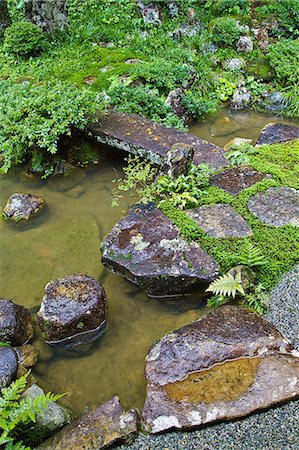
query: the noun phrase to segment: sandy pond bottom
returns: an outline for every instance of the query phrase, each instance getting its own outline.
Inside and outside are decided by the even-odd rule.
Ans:
[[[1,207],[5,204],[8,197],[15,192],[28,192],[41,195],[48,203],[48,209],[26,226],[0,223],[1,270],[0,289],[1,298],[8,298],[29,308],[34,316],[39,307],[47,281],[73,273],[84,273],[94,277],[105,287],[108,300],[108,328],[89,353],[68,354],[51,350],[37,333],[34,344],[40,351],[39,361],[33,371],[40,385],[46,390],[69,393],[64,401],[80,414],[106,401],[117,393],[125,408],[142,407],[145,396],[144,359],[151,345],[163,335],[196,319],[208,310],[200,299],[155,300],[149,298],[134,285],[104,270],[100,260],[100,243],[103,238],[134,202],[134,198],[128,195],[119,208],[111,208],[113,180],[122,174],[122,157],[114,150],[114,156],[102,161],[99,165],[83,169],[77,169],[68,177],[36,181],[28,180],[20,169],[0,177]],[[235,136],[256,139],[262,127],[268,122],[281,120],[254,113],[233,114],[222,112],[203,123],[192,125],[190,132],[221,146]]]

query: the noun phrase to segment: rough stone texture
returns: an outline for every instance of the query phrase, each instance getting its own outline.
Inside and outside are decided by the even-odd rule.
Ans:
[[[252,95],[251,93],[245,86],[241,85],[236,90],[233,95],[232,102],[231,100],[230,108],[236,110],[240,110],[245,109],[249,107],[251,103]]]
[[[173,178],[176,178],[181,175],[187,175],[190,169],[194,154],[194,150],[191,146],[184,144],[175,144],[167,153],[164,160],[161,170],[161,172],[167,173],[167,175]]]
[[[63,30],[64,27],[68,25],[67,0],[57,0],[53,1],[45,0],[25,0],[25,10],[26,18],[30,21],[39,26],[45,31],[51,33],[59,30]]]
[[[253,43],[251,37],[247,36],[241,36],[238,41],[236,45],[238,51],[241,51],[245,53],[249,53],[252,52],[253,48]]]
[[[8,386],[11,382],[15,380],[17,374],[18,364],[18,360],[17,355],[13,348],[7,347],[0,347],[0,389],[3,387]]]
[[[281,113],[288,108],[288,103],[283,93],[279,91],[275,91],[277,92],[266,93],[265,95],[265,99],[263,103],[263,106],[266,110],[277,113]]]
[[[229,193],[234,195],[238,195],[242,190],[250,187],[264,179],[266,175],[264,173],[258,172],[249,167],[240,167],[233,167],[225,170],[211,177],[210,181],[212,185],[216,186],[224,190]]]
[[[296,189],[284,187],[275,188],[274,186],[263,192],[259,193],[249,199],[248,204],[248,209],[262,221],[268,225],[277,227],[289,224],[299,227],[299,193]]]
[[[224,204],[217,204],[210,206],[203,206],[187,211],[188,215],[197,222],[200,227],[209,235],[218,238],[232,238],[230,237],[239,238],[252,236],[253,232],[243,217],[238,214],[231,206]]]
[[[161,23],[161,21],[159,9],[157,5],[153,2],[147,3],[145,4],[142,0],[138,0],[137,4],[140,10],[143,20],[145,24],[153,24],[157,25]]]
[[[168,448],[170,450],[237,450],[298,450],[299,444],[299,404],[297,400],[279,407],[253,414],[248,417],[230,422],[224,422],[192,431],[184,432],[177,431],[164,434],[153,435],[139,434],[133,444],[119,447],[123,450],[159,450]],[[299,344],[298,326],[299,320],[299,265],[291,271],[283,276],[282,280],[271,293],[270,309],[265,317],[278,327],[298,348]]]
[[[72,412],[69,408],[63,406],[56,402],[51,401],[48,406],[36,414],[36,423],[26,431],[25,442],[32,445],[37,444],[48,438],[50,436],[64,426],[68,424],[73,420],[74,416]],[[24,392],[24,397],[33,399],[40,395],[44,395],[44,391],[38,385],[34,384]]]
[[[194,163],[197,164],[205,163],[216,169],[226,166],[228,163],[221,148],[215,145],[188,133],[182,132],[156,123],[140,116],[116,112],[111,112],[106,115],[98,115],[98,123],[90,123],[88,127],[89,131],[98,141],[123,150],[146,158],[158,164],[161,164],[167,152],[173,145],[181,142],[192,146],[194,150]]]
[[[224,64],[225,69],[233,71],[239,71],[245,67],[245,61],[241,58],[232,58],[225,61]]]
[[[184,94],[184,89],[178,88],[169,92],[169,93],[165,101],[165,105],[171,108],[174,113],[179,117],[183,119],[185,122],[189,120],[191,118],[190,117],[186,108],[182,103],[182,98]]]
[[[0,299],[0,341],[8,343],[14,346],[19,346],[28,342],[33,338],[34,332],[32,320],[29,311],[24,307],[16,304],[9,300],[5,299]]]
[[[41,444],[37,449],[60,450],[65,450],[100,449],[105,448],[120,440],[123,441],[132,440],[138,429],[138,425],[139,419],[137,411],[133,409],[125,412],[121,406],[118,397],[116,396],[92,412],[86,415],[67,426],[59,432],[53,437]]]
[[[38,353],[36,349],[32,345],[28,344],[27,345],[23,345],[20,347],[15,347],[14,350],[16,351],[19,365],[20,365],[26,369],[27,368],[33,367],[37,362],[38,358]]]
[[[140,204],[134,206],[124,218],[116,225],[102,243],[103,256],[102,260],[104,265],[112,271],[128,279],[147,291],[148,295],[159,297],[171,295],[179,295],[187,292],[192,288],[204,286],[217,277],[218,273],[217,263],[195,243],[190,244],[181,237],[178,228],[160,211],[156,209],[153,204],[144,205]]]
[[[229,150],[233,147],[238,147],[241,145],[246,144],[250,144],[252,143],[252,139],[249,139],[236,137],[227,142],[223,148],[225,152]]]
[[[5,29],[10,26],[11,22],[7,6],[7,1],[5,0],[0,0],[0,38],[2,38],[4,34]]]
[[[95,279],[86,275],[73,274],[60,279],[49,282],[45,288],[45,294],[42,301],[41,307],[37,315],[40,328],[44,332],[47,342],[51,344],[60,343],[67,345],[75,344],[79,341],[88,342],[93,340],[99,335],[98,331],[103,331],[106,323],[106,295],[104,290]]]
[[[189,428],[218,420],[231,419],[245,416],[252,412],[299,397],[299,354],[276,328],[256,314],[239,307],[226,305],[209,314],[205,317],[163,337],[149,352],[146,361],[147,396],[143,412],[143,420],[146,430],[155,433],[173,428]]]
[[[293,125],[289,125],[278,123],[269,123],[262,130],[258,140],[257,145],[271,144],[297,139],[299,138],[299,127]]]
[[[15,193],[10,196],[6,205],[2,213],[5,220],[11,220],[15,222],[24,221],[28,221],[32,217],[39,213],[46,204],[45,200],[41,197],[36,195],[30,194],[23,194]]]

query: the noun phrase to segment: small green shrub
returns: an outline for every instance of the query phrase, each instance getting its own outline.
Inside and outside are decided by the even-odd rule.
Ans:
[[[275,71],[277,76],[281,83],[286,84],[299,84],[299,67],[298,63],[299,59],[299,39],[294,40],[288,39],[281,39],[280,41],[275,43],[270,46],[268,54],[269,62]]]
[[[46,36],[40,27],[27,21],[14,22],[10,27],[6,29],[5,33],[4,46],[4,51],[19,56],[24,57],[29,56],[36,55],[42,51],[45,47],[46,43]]]
[[[279,27],[274,27],[270,32],[271,35],[279,37],[282,36],[290,37],[299,35],[299,13],[298,0],[264,0],[260,6],[255,9],[255,15],[258,20],[269,20],[273,19],[278,22]]]
[[[234,15],[243,14],[249,14],[250,10],[250,1],[248,0],[215,0],[211,2],[210,2],[212,9],[212,10],[216,15],[221,16],[230,14]]]
[[[216,112],[218,104],[218,100],[211,96],[207,97],[202,96],[200,92],[196,91],[189,90],[183,94],[181,103],[185,107],[187,112],[195,119],[204,118],[208,114]]]
[[[219,17],[210,22],[209,28],[212,34],[212,38],[215,43],[221,45],[228,46],[233,46],[237,41],[241,34],[241,31],[237,20],[231,17]]]

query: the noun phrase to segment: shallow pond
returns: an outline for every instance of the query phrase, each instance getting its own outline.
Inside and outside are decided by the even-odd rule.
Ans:
[[[128,194],[119,208],[111,208],[113,180],[122,174],[123,156],[113,149],[110,155],[96,166],[83,169],[78,168],[68,177],[38,181],[28,180],[20,169],[0,177],[1,207],[5,204],[8,197],[15,192],[28,192],[41,195],[48,203],[47,210],[28,225],[0,223],[1,233],[0,241],[1,251],[1,297],[10,299],[29,308],[34,316],[39,307],[47,281],[73,273],[84,273],[97,278],[107,291],[108,307],[108,329],[88,353],[69,354],[53,351],[45,344],[37,331],[34,344],[40,351],[39,361],[33,371],[40,385],[46,390],[69,393],[65,400],[79,415],[118,394],[125,408],[142,406],[145,396],[144,359],[151,345],[166,333],[196,319],[207,310],[200,299],[159,300],[150,299],[134,285],[104,270],[100,260],[100,242],[133,203],[135,199]],[[282,121],[276,118],[270,118],[256,113],[236,114],[222,112],[203,123],[192,125],[190,132],[221,146],[235,136],[256,139],[262,127],[270,121]]]

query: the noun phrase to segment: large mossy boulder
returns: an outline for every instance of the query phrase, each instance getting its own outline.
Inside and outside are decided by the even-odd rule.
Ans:
[[[165,336],[151,348],[146,360],[147,395],[143,412],[143,423],[146,430],[152,433],[156,433],[174,428],[188,428],[220,420],[228,420],[246,416],[251,413],[299,397],[299,352],[294,350],[290,343],[273,325],[254,313],[244,308],[226,305],[212,312],[206,316],[180,329]]]
[[[106,316],[107,308],[106,295],[104,290],[95,279],[89,276],[80,274],[73,274],[60,279],[49,282],[45,288],[45,292],[40,309],[37,315],[39,325],[44,334],[47,343],[67,348],[75,347],[89,344],[102,334],[106,326]]]
[[[13,346],[20,346],[24,344],[29,342],[33,338],[34,332],[33,323],[31,318],[30,313],[27,308],[16,304],[9,300],[5,299],[0,299],[0,341],[11,344]]]
[[[155,208],[154,204],[139,204],[134,206],[124,218],[117,223],[110,233],[104,240],[102,246],[103,255],[102,260],[105,267],[133,282],[146,291],[148,295],[158,297],[184,294],[195,288],[203,288],[218,276],[218,268],[216,262],[203,250],[195,243],[190,243],[181,237],[179,229],[159,210]]]

